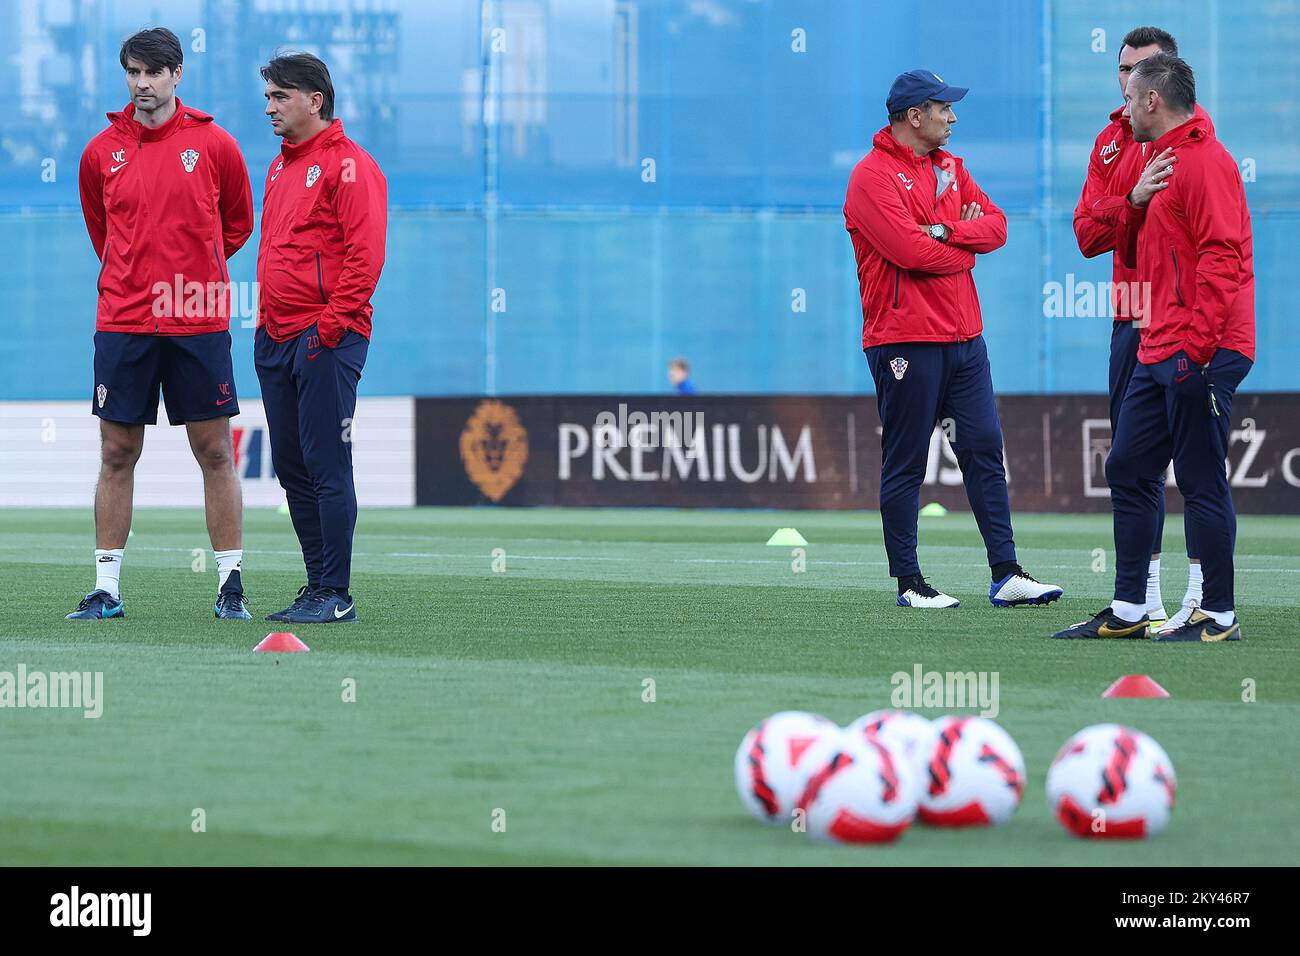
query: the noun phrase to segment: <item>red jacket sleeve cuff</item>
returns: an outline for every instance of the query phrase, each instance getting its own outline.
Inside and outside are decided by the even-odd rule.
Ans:
[[[1123,212],[1124,207],[1129,205],[1127,197],[1112,197],[1108,196],[1098,200],[1090,207],[1088,213],[1093,220],[1108,226],[1113,226],[1117,225]]]
[[[332,349],[338,345],[347,330],[345,326],[340,326],[326,320],[323,314],[317,323],[317,331],[323,345]]]
[[[1188,343],[1184,350],[1192,361],[1198,365],[1204,366],[1209,364],[1215,351],[1215,348],[1196,343]]]
[[[938,220],[933,224],[938,225],[942,225],[948,230],[948,235],[943,243],[951,245],[952,240],[957,236],[958,230],[958,225],[957,221],[947,220]],[[928,232],[927,237],[934,241],[932,237],[928,237]],[[951,247],[958,248],[956,245]]]

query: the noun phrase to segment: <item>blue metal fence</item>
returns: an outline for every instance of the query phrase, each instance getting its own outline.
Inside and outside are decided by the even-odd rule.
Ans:
[[[370,394],[429,394],[660,391],[668,358],[685,355],[702,390],[745,392],[867,392],[871,387],[859,349],[861,319],[852,254],[840,212],[848,173],[884,121],[883,97],[895,73],[922,64],[973,90],[960,104],[951,147],[1010,217],[1010,240],[976,268],[997,387],[1003,392],[1104,391],[1109,323],[1102,317],[1046,318],[1042,286],[1107,280],[1109,259],[1083,260],[1074,244],[1071,217],[1093,139],[1120,100],[1114,63],[1132,11],[1118,0],[882,3],[847,0],[441,0],[435,4],[355,0],[170,2],[165,21],[187,46],[182,98],[214,114],[242,143],[256,189],[278,145],[265,124],[258,66],[280,45],[312,49],[331,63],[344,126],[380,160],[393,202],[388,261],[376,300],[375,337],[362,390]],[[12,307],[0,345],[0,399],[82,397],[88,394],[96,263],[77,210],[76,165],[83,145],[126,100],[116,45],[156,15],[151,2],[82,2],[7,4],[0,13],[0,72],[19,93],[0,123],[0,282]],[[1296,389],[1300,339],[1286,331],[1290,240],[1300,220],[1300,107],[1288,91],[1300,80],[1300,1],[1154,0],[1143,5],[1142,18],[1176,34],[1220,137],[1246,169],[1255,229],[1259,354],[1251,389]],[[256,394],[249,329],[236,325],[237,376],[243,394]],[[252,281],[257,235],[231,263],[232,280]]]

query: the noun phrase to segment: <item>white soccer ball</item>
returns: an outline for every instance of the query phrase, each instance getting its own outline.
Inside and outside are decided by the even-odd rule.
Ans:
[[[892,747],[911,767],[913,786],[920,786],[927,778],[929,761],[937,741],[937,733],[933,722],[921,715],[910,711],[881,709],[858,718],[845,729],[852,735],[873,737]]]
[[[1175,800],[1176,778],[1172,762],[1161,746],[1146,733],[1114,723],[1090,726],[1072,736],[1059,751],[1048,772],[1046,788],[1049,805],[1059,822],[1072,834],[1086,838],[1143,838],[1158,833],[1167,826]]]
[[[1011,817],[1021,801],[1025,780],[1025,767],[1022,754],[1012,738],[994,721],[982,717],[946,716],[935,721],[937,741],[927,767],[927,776],[921,787],[918,815],[926,824],[953,827],[994,825],[1003,823]]]
[[[795,804],[805,813],[805,831],[815,840],[846,843],[884,843],[893,841],[909,827],[917,811],[916,791],[911,764],[891,746],[877,738],[845,731],[808,752],[817,762],[809,767],[806,788]]]
[[[734,767],[736,788],[742,802],[750,814],[760,821],[778,824],[790,822],[796,799],[802,792],[807,779],[806,758],[815,745],[830,734],[838,734],[841,730],[834,722],[818,715],[800,711],[784,711],[766,718],[745,735],[735,755]]]

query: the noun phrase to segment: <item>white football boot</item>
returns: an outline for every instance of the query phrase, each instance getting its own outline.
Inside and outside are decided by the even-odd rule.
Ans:
[[[1058,586],[1038,582],[1018,565],[1015,570],[999,581],[991,582],[988,598],[995,607],[1009,607],[1025,605],[1046,605],[1060,598],[1064,590]]]
[[[960,602],[956,599],[935,589],[922,577],[918,575],[913,580],[908,588],[897,597],[896,605],[900,607],[929,608],[945,609],[958,607]]]

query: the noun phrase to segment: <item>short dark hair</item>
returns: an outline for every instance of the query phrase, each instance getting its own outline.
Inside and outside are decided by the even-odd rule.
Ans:
[[[927,99],[918,104],[901,109],[889,114],[888,118],[891,123],[898,122],[902,122],[906,120],[908,110],[915,107],[921,109],[923,113],[928,113],[932,106],[939,102],[929,99]]]
[[[679,368],[685,372],[689,372],[689,366],[686,359],[682,357],[675,357],[669,362],[669,366]]]
[[[120,61],[122,68],[127,69],[128,59],[134,58],[145,64],[149,70],[168,68],[174,72],[183,62],[183,54],[180,42],[176,35],[167,28],[159,27],[140,31],[123,41],[120,51]]]
[[[260,71],[262,78],[282,88],[300,90],[309,93],[320,92],[323,98],[319,117],[328,123],[333,120],[334,91],[327,65],[317,57],[309,53],[276,54]]]
[[[1140,88],[1157,90],[1171,108],[1189,114],[1194,110],[1196,103],[1194,74],[1189,64],[1178,56],[1166,53],[1159,53],[1146,58],[1135,65],[1131,77],[1139,77]]]
[[[1120,53],[1123,47],[1140,48],[1155,44],[1159,46],[1162,53],[1178,55],[1178,46],[1173,36],[1166,31],[1156,27],[1148,26],[1141,26],[1130,31],[1125,36],[1122,43]]]

